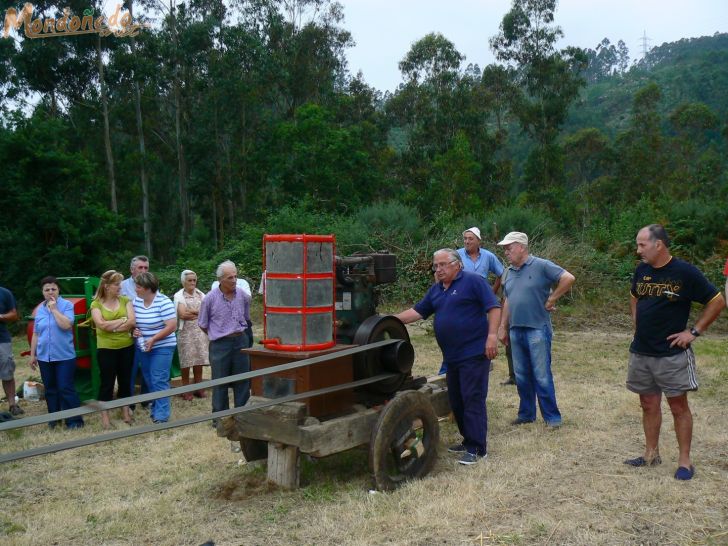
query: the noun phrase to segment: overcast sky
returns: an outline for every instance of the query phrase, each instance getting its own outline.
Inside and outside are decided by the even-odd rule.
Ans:
[[[353,75],[362,70],[366,83],[381,91],[396,89],[402,79],[397,65],[414,42],[431,32],[439,32],[452,42],[460,53],[466,56],[465,65],[476,62],[481,68],[495,61],[488,44],[489,38],[497,34],[501,20],[511,7],[511,0],[338,0],[344,7],[345,20],[343,26],[352,33],[356,46],[348,51],[349,69]],[[592,49],[605,37],[615,44],[622,38],[629,49],[631,59],[641,57],[643,32],[650,38],[649,45],[655,46],[685,38],[712,35],[716,32],[728,32],[728,0],[559,0],[554,22],[561,27],[565,36],[560,46],[573,45]]]

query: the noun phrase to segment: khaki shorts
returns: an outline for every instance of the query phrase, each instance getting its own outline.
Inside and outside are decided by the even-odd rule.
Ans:
[[[675,355],[659,357],[630,353],[628,372],[626,386],[630,391],[641,394],[654,394],[662,392],[669,397],[678,396],[688,391],[693,391],[698,389],[695,358],[692,348],[688,348],[684,351]]]
[[[0,343],[0,380],[5,381],[13,380],[16,367],[12,351],[12,343]]]

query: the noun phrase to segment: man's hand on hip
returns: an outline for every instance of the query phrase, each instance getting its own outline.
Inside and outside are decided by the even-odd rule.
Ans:
[[[681,348],[686,349],[696,338],[688,329],[684,330],[684,331],[667,336],[667,340],[671,342],[669,347],[673,347],[676,345]]]

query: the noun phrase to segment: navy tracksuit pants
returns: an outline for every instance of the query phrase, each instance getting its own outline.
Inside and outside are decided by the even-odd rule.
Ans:
[[[484,456],[487,452],[487,416],[486,401],[488,389],[490,362],[483,354],[460,361],[448,363],[447,376],[448,393],[450,404],[460,432],[463,437],[463,444],[469,452]]]

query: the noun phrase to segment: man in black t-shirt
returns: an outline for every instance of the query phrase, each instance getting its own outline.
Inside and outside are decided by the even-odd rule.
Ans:
[[[692,417],[687,398],[687,392],[698,388],[695,367],[695,360],[691,345],[719,315],[725,305],[724,296],[692,265],[671,256],[669,249],[670,241],[664,228],[657,223],[641,228],[636,237],[637,252],[643,262],[637,267],[632,282],[630,303],[635,332],[631,346],[627,383],[628,389],[639,394],[643,415],[643,425],[646,439],[644,455],[624,462],[632,466],[654,466],[661,463],[658,445],[661,423],[661,398],[664,391],[672,413],[679,449],[678,467],[674,477],[679,480],[690,480],[696,472],[690,458],[690,447],[692,436]],[[703,304],[705,308],[692,328],[687,327],[692,301]]]

